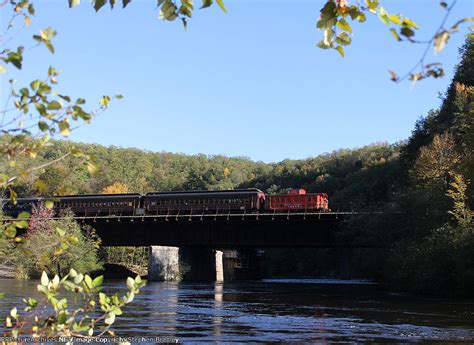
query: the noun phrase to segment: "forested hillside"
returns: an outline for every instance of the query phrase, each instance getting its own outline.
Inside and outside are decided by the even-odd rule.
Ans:
[[[167,153],[156,153],[139,150],[74,143],[76,146],[94,156],[100,169],[91,177],[85,167],[78,163],[78,159],[65,159],[37,174],[47,187],[43,189],[41,184],[30,182],[36,180],[30,176],[20,181],[18,190],[20,195],[35,195],[100,193],[106,188],[115,184],[125,186],[128,192],[137,192],[204,189],[208,190],[256,187],[268,192],[282,192],[289,188],[302,187],[314,192],[321,191],[330,194],[332,202],[389,200],[397,188],[399,173],[398,161],[400,145],[374,144],[358,149],[346,149],[304,160],[286,160],[280,163],[266,164],[262,162],[254,162],[247,158],[231,158],[223,156],[190,155]],[[41,159],[45,161],[56,159],[64,154],[68,142],[58,141],[48,148]]]

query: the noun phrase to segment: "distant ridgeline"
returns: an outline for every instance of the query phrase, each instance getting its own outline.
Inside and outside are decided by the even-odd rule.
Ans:
[[[287,160],[277,163],[254,162],[247,158],[231,158],[223,156],[189,155],[166,153],[154,153],[141,150],[82,144],[75,144],[95,156],[100,166],[100,172],[94,176],[89,176],[85,167],[76,167],[71,169],[74,163],[73,159],[66,159],[42,171],[37,176],[49,187],[39,191],[30,179],[19,180],[18,196],[45,195],[66,195],[112,193],[145,193],[149,191],[214,190],[257,188],[269,194],[285,194],[290,188],[299,187],[306,189],[309,193],[322,192],[329,194],[332,202],[343,202],[347,200],[374,201],[385,201],[389,199],[397,187],[400,174],[398,163],[400,144],[391,145],[380,143],[353,150],[345,149],[303,160]],[[55,159],[62,154],[69,143],[57,140],[53,146],[49,147],[40,159],[46,161]]]

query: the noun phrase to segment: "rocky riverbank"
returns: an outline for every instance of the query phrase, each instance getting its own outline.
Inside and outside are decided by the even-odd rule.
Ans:
[[[15,278],[15,272],[13,267],[8,266],[4,265],[0,265],[0,278],[7,278],[11,279]]]

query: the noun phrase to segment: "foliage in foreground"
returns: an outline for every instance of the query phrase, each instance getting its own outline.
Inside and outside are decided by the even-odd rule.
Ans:
[[[0,252],[5,254],[2,261],[15,267],[18,278],[37,277],[44,271],[52,275],[64,276],[73,266],[76,270],[84,273],[96,271],[102,268],[98,255],[98,250],[100,242],[92,228],[88,226],[81,226],[75,221],[72,212],[66,212],[59,217],[53,219],[53,210],[47,208],[43,205],[39,205],[33,211],[29,220],[27,232],[20,242],[16,243],[7,240],[3,240],[0,245]]]
[[[103,276],[99,276],[93,279],[88,275],[84,275],[72,269],[62,279],[56,274],[51,280],[44,271],[41,277],[41,283],[36,286],[42,297],[39,301],[30,297],[23,299],[25,305],[24,312],[15,307],[11,309],[10,314],[5,320],[8,331],[5,335],[14,337],[31,336],[35,338],[45,337],[72,337],[83,338],[100,337],[107,334],[114,335],[111,327],[114,323],[117,316],[122,315],[122,308],[133,301],[135,295],[139,293],[139,289],[145,285],[138,275],[135,279],[128,277],[127,282],[128,292],[121,296],[117,293],[112,296],[107,295],[101,291]],[[72,302],[77,303],[74,299],[82,301],[78,307],[71,307]],[[67,294],[73,294],[75,298],[63,297]]]

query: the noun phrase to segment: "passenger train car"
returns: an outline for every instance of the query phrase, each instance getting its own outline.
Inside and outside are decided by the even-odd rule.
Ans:
[[[9,200],[4,204],[3,209],[6,214],[14,216],[23,211],[31,212],[34,206],[47,200],[53,201],[53,208],[56,213],[68,209],[78,216],[103,215],[115,215],[134,216],[140,208],[141,199],[142,195],[138,193],[134,194],[118,194],[96,195],[82,195],[60,196],[32,198],[18,198],[15,206]]]
[[[261,190],[255,189],[242,189],[240,190],[197,191],[193,191],[154,193],[147,193],[143,198],[143,206],[146,214],[165,214],[181,212],[208,213],[231,212],[254,212],[259,210],[263,210],[265,202],[265,195]]]

